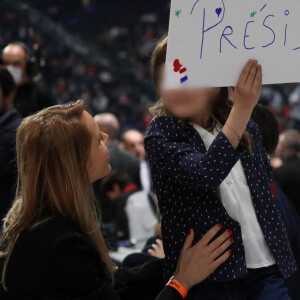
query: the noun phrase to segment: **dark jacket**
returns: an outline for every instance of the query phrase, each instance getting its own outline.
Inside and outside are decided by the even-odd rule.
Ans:
[[[283,165],[277,169],[274,170],[274,177],[276,181],[286,195],[293,203],[300,217],[300,194],[299,190],[300,184],[300,158],[294,155],[288,157],[284,160]]]
[[[152,297],[147,299],[154,299],[154,292],[158,293],[157,287],[161,287],[161,276],[154,277],[162,268],[161,263],[151,266],[144,266],[140,269],[126,270],[120,270],[116,275],[116,285],[119,295],[112,287],[107,270],[98,253],[85,236],[73,225],[61,217],[57,217],[33,229],[22,232],[18,239],[8,264],[6,276],[7,293],[0,289],[0,299],[77,299],[94,300],[145,299],[141,296],[146,287]],[[163,295],[156,300],[178,300],[182,298],[176,290],[167,287],[162,291]],[[151,290],[152,283],[156,287]]]
[[[56,105],[57,103],[50,93],[44,89],[41,85],[36,83],[32,81],[30,81],[18,87],[14,100],[15,107],[20,114],[24,118],[31,114],[35,113],[40,110],[41,110],[50,106]]]
[[[291,298],[293,300],[299,299],[300,291],[300,284],[299,286],[300,278],[300,269],[299,271],[300,265],[300,220],[298,215],[293,205],[290,200],[286,197],[282,191],[279,186],[276,186],[276,194],[278,198],[279,209],[282,215],[284,223],[286,227],[288,236],[290,240],[292,249],[298,266],[298,270],[293,276],[288,279],[287,283],[286,283],[289,291],[289,295]]]
[[[119,147],[117,141],[112,141],[114,142],[109,142],[107,145],[109,153],[110,159],[110,163],[112,170],[120,171],[121,172],[129,175],[132,181],[140,187],[141,186],[140,179],[140,164],[136,157],[134,155],[127,151]]]
[[[1,116],[0,117],[0,220],[4,217],[12,203],[15,193],[16,184],[17,178],[16,155],[15,149],[16,131],[21,121],[21,117],[14,108]]]
[[[162,226],[163,240],[166,257],[165,261],[164,276],[166,281],[175,270],[179,254],[189,229],[193,228],[195,232],[195,242],[199,240],[212,226],[218,223],[222,223],[225,229],[232,229],[235,243],[231,245],[232,255],[224,264],[220,266],[208,280],[213,281],[226,281],[246,277],[247,271],[240,224],[228,215],[218,195],[218,187],[227,176],[237,161],[241,159],[251,194],[258,220],[266,239],[283,277],[287,278],[293,274],[297,268],[283,221],[270,185],[272,181],[272,169],[262,145],[261,135],[257,126],[252,120],[248,123],[247,130],[251,137],[252,154],[240,144],[236,151],[222,131],[217,136],[207,151],[199,134],[190,124],[180,125],[176,119],[165,117],[157,117],[150,124],[145,135],[145,147],[150,164],[153,183],[157,195],[162,216]]]

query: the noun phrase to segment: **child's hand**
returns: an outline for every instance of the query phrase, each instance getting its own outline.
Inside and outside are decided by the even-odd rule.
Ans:
[[[192,244],[194,237],[194,233],[192,229],[187,237],[181,252],[174,277],[174,279],[181,283],[187,290],[206,279],[211,274],[223,263],[230,257],[231,251],[225,251],[233,242],[233,238],[229,238],[232,233],[230,229],[226,231],[212,242],[209,245],[209,243],[222,227],[219,224],[215,226],[204,235],[201,240],[197,242],[193,247]]]
[[[243,69],[240,75],[233,97],[234,105],[237,109],[245,110],[249,110],[252,112],[259,99],[261,93],[262,85],[262,70],[261,65],[258,65],[258,62],[254,60],[249,60]]]

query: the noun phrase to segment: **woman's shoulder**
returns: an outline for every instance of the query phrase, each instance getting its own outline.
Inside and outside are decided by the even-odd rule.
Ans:
[[[57,237],[57,238],[66,234],[74,233],[78,233],[80,232],[79,227],[78,227],[71,222],[61,216],[56,215],[58,216],[44,217],[39,219],[35,221],[33,225],[29,228],[23,231],[22,235],[29,237],[33,237],[39,235],[44,236],[47,232],[47,235],[52,237]]]
[[[88,237],[69,221],[61,217],[56,217],[29,230],[22,232],[13,251],[8,264],[7,283],[9,291],[19,292],[22,291],[29,291],[33,294],[47,296],[52,299],[50,296],[60,295],[59,299],[74,299],[81,295],[89,295],[96,294],[98,298],[106,293],[113,295],[114,293],[110,287],[110,280],[108,272],[103,262],[99,253],[89,240]],[[106,299],[116,299],[114,298],[104,297]],[[87,297],[81,299],[92,299]]]
[[[69,248],[73,243],[80,244],[84,244],[88,246],[90,244],[86,236],[81,232],[79,228],[71,222],[60,216],[56,216],[48,220],[42,220],[35,225],[30,228],[25,230],[21,233],[19,238],[17,242],[19,249],[35,248],[37,252],[44,253],[49,253],[55,249],[60,248]]]

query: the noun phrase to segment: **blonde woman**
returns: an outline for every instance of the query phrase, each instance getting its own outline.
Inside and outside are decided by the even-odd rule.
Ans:
[[[16,199],[6,217],[4,222],[0,244],[1,249],[2,293],[0,299],[120,299],[113,288],[114,268],[109,256],[101,231],[92,187],[92,183],[110,172],[109,158],[106,144],[108,136],[100,131],[92,116],[85,111],[83,102],[79,101],[73,104],[50,107],[24,119],[17,131],[16,145],[19,181]],[[228,252],[221,255],[229,245],[228,237],[225,233],[209,244],[210,241],[221,227],[217,225],[208,232],[199,243],[192,247],[194,233],[192,229],[185,242],[174,279],[181,288],[166,286],[156,299],[181,299],[185,292],[197,283],[205,279],[209,274],[229,257]]]

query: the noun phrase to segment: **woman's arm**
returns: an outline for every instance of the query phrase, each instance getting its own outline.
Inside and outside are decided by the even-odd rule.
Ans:
[[[110,284],[106,280],[105,269],[102,265],[97,252],[87,240],[84,236],[78,233],[71,233],[59,240],[53,248],[41,275],[42,288],[45,297],[58,299],[75,298],[120,300],[120,297]],[[207,277],[221,264],[228,259],[230,255],[229,251],[226,251],[233,241],[229,239],[230,234],[226,231],[212,242],[208,244],[220,230],[221,226],[216,225],[196,244],[192,246],[194,235],[193,230],[190,230],[182,249],[174,279],[178,281],[187,291],[194,285],[202,281]],[[127,292],[135,293],[135,289],[145,285],[141,279],[143,277],[138,269],[125,271],[126,276],[123,276],[123,283],[119,284],[119,288],[129,287]],[[160,300],[174,300],[182,298],[178,292],[172,287],[168,286],[163,288],[162,293],[155,299]],[[147,272],[146,277],[150,276],[147,280],[148,286],[159,284],[156,277],[152,282],[149,278],[153,277],[148,265],[143,267],[144,272]],[[128,276],[131,276],[131,281],[128,282]],[[159,273],[162,277],[162,268]]]
[[[218,267],[229,258],[230,254],[227,250],[233,241],[230,237],[230,232],[226,231],[212,242],[210,242],[221,229],[222,225],[216,225],[193,246],[192,245],[194,237],[194,232],[192,229],[187,236],[178,261],[177,269],[174,275],[174,279],[183,286],[187,292],[193,286],[199,283],[208,277]],[[118,270],[115,282],[115,287],[121,299],[142,299],[143,294],[145,299],[154,299],[156,296],[156,300],[179,300],[183,298],[179,292],[172,286],[163,286],[163,260],[157,260],[148,263],[140,267],[129,269],[122,269]],[[147,293],[147,298],[145,298],[145,292]]]
[[[231,251],[227,250],[233,242],[233,238],[230,238],[231,232],[226,231],[212,242],[211,241],[220,230],[222,226],[216,225],[210,230],[193,246],[192,245],[194,238],[194,231],[190,230],[182,249],[177,266],[177,268],[171,282],[171,286],[167,285],[158,296],[155,300],[180,299],[184,298],[185,293],[180,290],[180,292],[177,291],[177,298],[168,298],[167,295],[175,291],[171,291],[170,288],[176,291],[177,287],[182,286],[187,293],[190,288],[206,279],[210,275],[223,263],[230,257]]]

